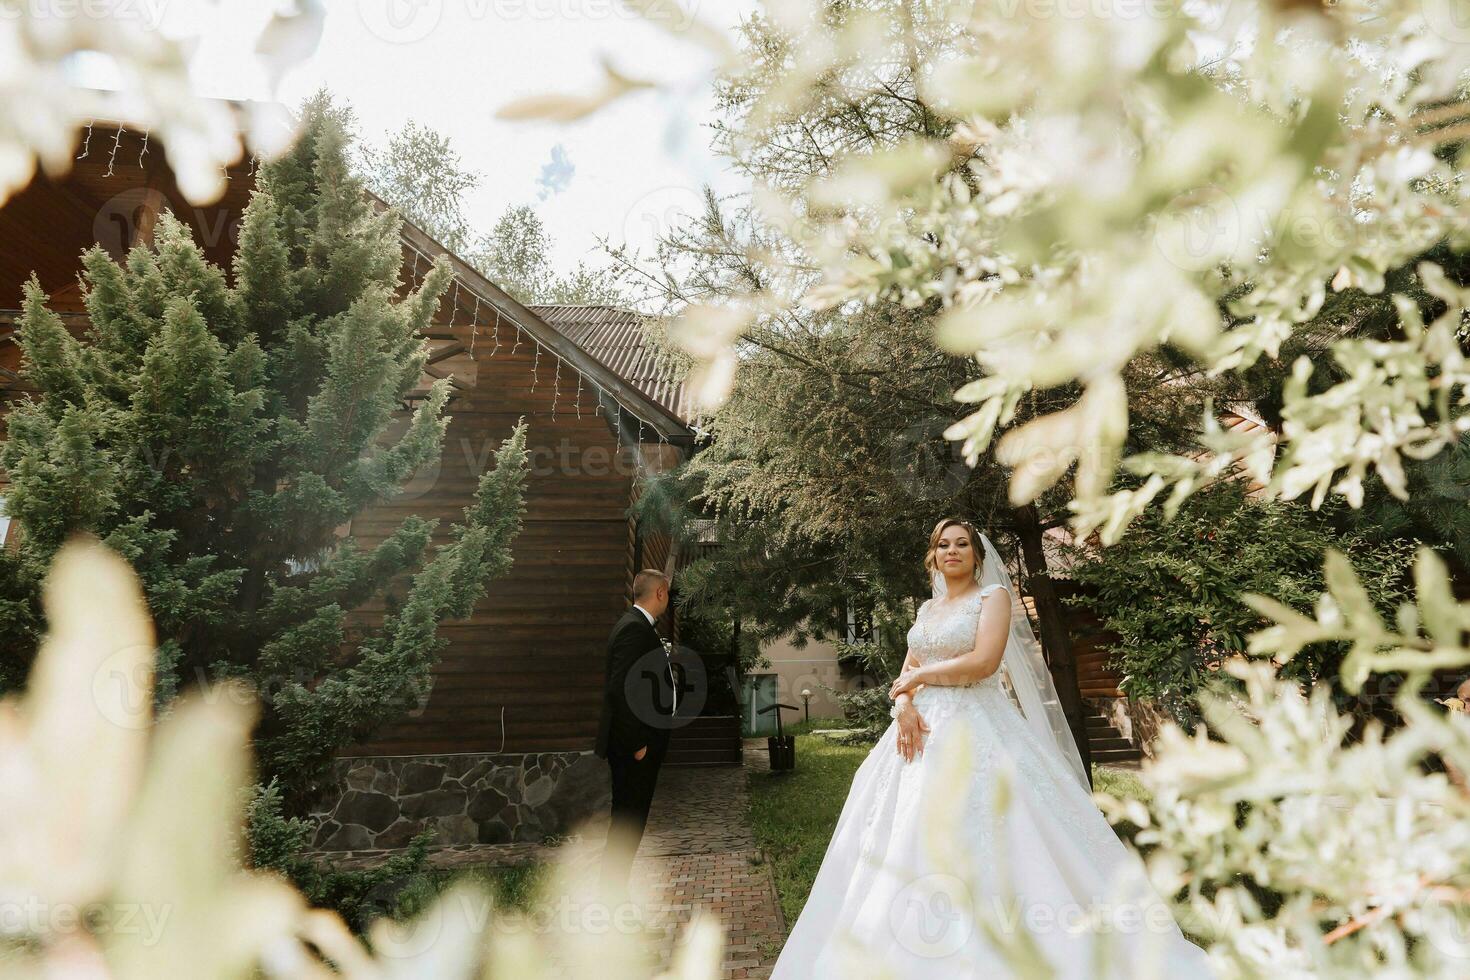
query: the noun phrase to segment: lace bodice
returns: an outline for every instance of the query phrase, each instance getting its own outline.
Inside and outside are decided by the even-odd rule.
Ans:
[[[933,599],[925,601],[921,606],[915,623],[907,635],[908,646],[923,664],[950,659],[968,652],[973,648],[983,598],[1002,586],[992,584],[976,590],[960,600],[958,604],[945,603],[936,610]]]

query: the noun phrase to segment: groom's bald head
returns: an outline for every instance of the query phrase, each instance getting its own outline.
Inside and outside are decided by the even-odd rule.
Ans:
[[[647,610],[656,617],[661,616],[668,606],[671,578],[663,572],[655,569],[644,569],[637,573],[633,582],[633,598],[635,603]]]

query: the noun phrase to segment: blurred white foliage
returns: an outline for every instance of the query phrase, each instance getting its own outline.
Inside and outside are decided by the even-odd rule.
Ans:
[[[1455,349],[1466,300],[1429,266],[1423,279],[1450,307],[1436,324],[1397,345],[1338,342],[1332,354],[1353,376],[1324,394],[1309,395],[1302,372],[1285,392],[1287,424],[1278,459],[1264,433],[1248,444],[1210,429],[1198,454],[1123,456],[1129,402],[1122,369],[1132,358],[1169,344],[1212,372],[1244,370],[1318,314],[1332,291],[1383,292],[1385,275],[1442,241],[1459,250],[1470,244],[1470,214],[1460,161],[1434,152],[1470,138],[1465,86],[1470,47],[1470,0],[1300,2],[1296,0],[1160,0],[1148,3],[938,0],[766,0],[761,13],[786,38],[782,59],[736,124],[744,147],[759,147],[778,127],[799,125],[803,113],[880,93],[901,67],[914,74],[938,136],[885,139],[833,159],[830,171],[804,186],[753,188],[757,211],[821,272],[803,299],[814,308],[880,301],[941,306],[940,345],[979,360],[989,377],[956,393],[975,410],[949,431],[972,462],[991,449],[1013,470],[1012,500],[1022,504],[1074,472],[1074,531],[1114,540],[1132,518],[1167,491],[1167,508],[1219,473],[1244,463],[1279,496],[1342,494],[1355,503],[1371,471],[1402,494],[1402,459],[1430,455],[1464,431],[1464,380]],[[732,317],[691,309],[686,336],[710,334],[699,346],[701,394],[717,401],[728,389]],[[1084,389],[1074,407],[1014,427],[1019,399],[1031,391],[1072,384]],[[738,300],[746,318],[796,301],[769,293]],[[1119,465],[1145,478],[1140,489],[1111,492]]]
[[[239,867],[242,810],[250,780],[248,736],[253,717],[246,692],[217,689],[189,697],[161,721],[152,716],[153,633],[137,581],[122,559],[95,542],[69,544],[58,556],[46,584],[45,609],[50,629],[22,699],[0,700],[0,811],[6,818],[0,839],[0,980],[50,976],[125,980],[343,977],[364,980],[481,976],[550,977],[557,962],[576,975],[628,980],[653,976],[635,930],[595,926],[590,898],[578,920],[537,920],[496,908],[476,889],[462,885],[447,890],[424,914],[408,922],[379,918],[369,931],[370,951],[333,913],[313,908],[281,877]],[[711,919],[694,920],[664,978],[706,980],[718,972],[723,937]],[[555,895],[590,895],[584,860],[558,866],[551,889]]]
[[[1150,849],[1150,872],[1161,893],[1184,892],[1175,910],[1187,930],[1210,944],[1213,957],[1233,977],[1464,977],[1470,970],[1470,795],[1463,775],[1470,772],[1470,717],[1433,708],[1421,692],[1433,669],[1470,665],[1470,604],[1455,602],[1445,566],[1426,548],[1415,565],[1416,599],[1400,608],[1394,624],[1382,622],[1343,555],[1328,555],[1327,587],[1311,618],[1260,596],[1246,598],[1275,624],[1251,637],[1252,652],[1281,662],[1319,640],[1346,640],[1353,644],[1342,679],[1350,692],[1391,701],[1407,723],[1387,733],[1376,720],[1350,738],[1351,719],[1335,706],[1326,683],[1309,692],[1278,677],[1273,664],[1233,662],[1226,669],[1245,683],[1243,695],[1210,694],[1200,702],[1205,722],[1192,737],[1166,726],[1141,779],[1153,796],[1148,803],[1103,799],[1110,818],[1141,826],[1135,842]],[[1398,690],[1366,686],[1370,676],[1402,673]],[[1423,765],[1437,757],[1447,772]]]
[[[840,177],[817,182],[804,195],[840,217],[814,223],[810,246],[826,256],[826,277],[808,299],[819,304],[884,297],[915,305],[937,298],[945,307],[939,342],[956,353],[972,353],[993,377],[956,395],[978,409],[951,431],[971,460],[991,447],[1013,469],[1012,500],[1030,501],[1075,467],[1076,531],[1113,537],[1160,492],[1173,486],[1172,505],[1213,473],[1244,460],[1281,497],[1340,492],[1356,503],[1370,470],[1402,495],[1401,458],[1429,456],[1464,431],[1464,376],[1457,344],[1466,298],[1430,266],[1421,278],[1450,309],[1424,330],[1401,301],[1407,340],[1382,346],[1340,339],[1332,352],[1352,378],[1319,395],[1307,394],[1305,362],[1285,394],[1287,423],[1279,462],[1259,445],[1219,447],[1228,458],[1136,457],[1125,465],[1149,479],[1141,490],[1108,495],[1127,431],[1128,408],[1121,367],[1140,353],[1168,343],[1217,372],[1245,368],[1318,312],[1329,289],[1383,290],[1383,274],[1441,241],[1464,248],[1470,227],[1462,169],[1431,151],[1466,136],[1470,107],[1462,99],[1470,46],[1459,3],[1396,4],[1369,0],[1331,4],[1171,1],[1151,4],[880,4],[894,23],[921,18],[946,22],[954,32],[927,67],[921,92],[958,122],[951,137],[848,160]],[[859,39],[885,39],[867,58],[902,57],[903,31],[876,31],[859,21],[835,31],[812,22],[803,29],[830,35],[794,73],[810,77],[858,60]],[[1084,387],[1076,406],[1008,431],[1017,393],[1076,382]],[[772,116],[800,112],[802,92],[778,90]]]
[[[239,159],[245,148],[267,155],[283,146],[280,114],[262,113],[254,103],[240,120],[226,102],[201,98],[191,90],[187,60],[194,38],[166,36],[155,22],[160,5],[128,0],[98,0],[91,2],[0,0],[0,203],[29,182],[38,164],[51,176],[63,175],[72,163],[79,131],[94,122],[108,122],[146,131],[162,140],[182,193],[193,203],[210,203],[224,190],[224,168]],[[300,0],[280,6],[261,34],[256,52],[275,77],[315,50],[324,11],[319,0]],[[117,78],[116,90],[88,88],[79,83],[83,64],[106,64]],[[241,147],[242,127],[249,146]]]

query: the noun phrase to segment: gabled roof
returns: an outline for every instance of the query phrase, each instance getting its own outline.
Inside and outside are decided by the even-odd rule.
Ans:
[[[143,221],[138,214],[165,206],[191,227],[210,261],[228,269],[235,242],[229,231],[236,226],[255,182],[251,163],[246,159],[229,168],[225,196],[208,207],[194,207],[182,198],[157,141],[150,145],[144,132],[111,122],[108,137],[82,143],[69,174],[53,178],[41,174],[0,208],[0,304],[0,390],[14,387],[18,359],[11,320],[20,303],[19,286],[35,271],[59,313],[79,312],[81,295],[77,285],[78,254],[98,241],[117,257],[123,255]],[[694,438],[686,420],[663,401],[513,299],[420,228],[405,219],[401,237],[405,252],[431,260],[446,255],[463,291],[477,298],[483,314],[493,311],[584,376],[603,393],[597,395],[651,426],[663,438],[686,445]],[[452,344],[440,349],[425,373],[443,378],[452,371],[442,359],[456,350]],[[448,296],[440,307],[455,317]],[[458,388],[472,387],[474,383],[452,378]],[[387,207],[381,200],[371,197],[377,207]]]
[[[669,413],[691,427],[694,422],[694,411],[691,399],[683,384],[672,376],[666,365],[661,363],[645,332],[646,317],[634,311],[606,305],[579,305],[533,304],[529,309]]]
[[[467,262],[447,249],[416,225],[404,218],[400,237],[405,247],[431,261],[441,256],[447,259],[455,276],[466,291],[478,299],[486,311],[494,311],[514,324],[548,351],[560,357],[570,366],[598,385],[637,419],[644,421],[666,440],[686,445],[693,441],[694,433],[685,419],[649,393],[638,383],[571,338],[566,333],[514,299]],[[372,194],[372,199],[379,208],[388,208],[387,204]],[[447,295],[443,303],[453,302]]]

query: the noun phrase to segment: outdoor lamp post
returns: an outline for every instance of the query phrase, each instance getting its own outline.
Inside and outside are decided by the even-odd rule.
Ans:
[[[812,694],[809,688],[805,688],[799,693],[804,703],[805,721],[810,722],[810,707],[809,705]]]

